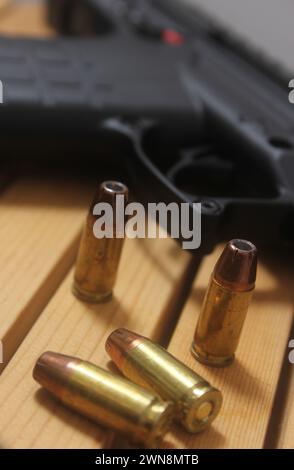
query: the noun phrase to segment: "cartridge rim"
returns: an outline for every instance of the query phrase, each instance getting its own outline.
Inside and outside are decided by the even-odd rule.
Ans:
[[[112,295],[112,291],[107,292],[102,294],[96,293],[91,293],[87,291],[85,291],[78,286],[76,282],[73,282],[72,287],[72,293],[80,300],[84,302],[96,304],[94,303],[102,303],[107,301],[111,299]]]
[[[207,366],[218,368],[220,368],[231,365],[233,363],[235,356],[235,354],[234,354],[230,356],[214,356],[209,354],[205,354],[202,350],[198,348],[196,342],[193,341],[190,349],[193,356],[194,356],[197,361]]]
[[[212,423],[219,413],[223,400],[221,392],[217,389],[210,386],[206,381],[201,384],[197,384],[190,390],[188,395],[185,400],[184,410],[185,414],[184,420],[182,420],[186,430],[191,433],[197,433],[202,431],[208,427]],[[198,400],[194,400],[196,396]]]
[[[155,403],[151,405],[148,411],[147,415],[145,415],[144,420],[149,420],[152,424],[152,428],[150,432],[146,438],[146,446],[153,448],[157,447],[162,441],[167,432],[169,431],[172,423],[176,415],[175,404],[169,401],[163,402],[156,401]]]

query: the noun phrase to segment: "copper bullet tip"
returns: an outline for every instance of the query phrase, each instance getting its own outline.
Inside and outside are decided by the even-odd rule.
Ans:
[[[67,379],[70,373],[70,365],[74,362],[78,362],[77,360],[71,357],[61,354],[48,351],[42,354],[37,361],[33,370],[33,377],[39,384],[52,391],[56,391],[57,385],[61,385],[64,380]]]
[[[111,358],[118,368],[121,368],[127,351],[137,346],[141,341],[145,339],[144,337],[140,335],[123,328],[120,328],[111,333],[107,339],[105,345],[105,349],[107,353]]]
[[[231,289],[238,291],[246,291],[254,288],[256,278],[257,264],[257,250],[254,244],[246,240],[239,239],[235,239],[228,242],[215,267],[214,272],[214,279],[220,284]]]

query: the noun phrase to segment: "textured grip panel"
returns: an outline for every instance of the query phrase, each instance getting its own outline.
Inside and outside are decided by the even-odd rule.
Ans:
[[[0,75],[4,88],[5,105],[30,105],[55,106],[62,105],[71,106],[91,104],[86,70],[87,66],[86,60],[83,64],[78,58],[79,52],[74,53],[74,48],[68,41],[58,40],[47,41],[37,40],[12,40],[1,37],[0,44]],[[89,68],[93,63],[95,58],[90,58]]]
[[[69,39],[37,40],[0,38],[0,78],[3,82],[4,104],[0,110],[1,124],[10,123],[26,125],[29,119],[31,125],[35,122],[36,126],[65,124],[65,114],[72,127],[74,121],[81,127],[94,128],[97,123],[97,119],[115,116],[161,119],[165,117],[177,119],[191,112],[191,105],[178,76],[178,64],[185,56],[184,51],[169,47],[157,42],[142,40],[135,40],[115,34],[97,39]]]

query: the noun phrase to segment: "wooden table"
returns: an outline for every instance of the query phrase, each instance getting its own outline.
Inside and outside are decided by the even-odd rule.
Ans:
[[[176,427],[167,437],[163,446],[169,448],[259,448],[267,447],[294,448],[294,366],[288,362],[289,340],[293,337],[293,255],[261,253],[256,292],[245,325],[235,363],[228,368],[220,370],[210,369],[195,362],[189,350],[200,307],[212,268],[220,252],[221,246],[202,261],[190,291],[191,275],[196,269],[197,262],[170,240],[127,240],[113,301],[93,307],[75,300],[70,291],[74,263],[82,225],[94,186],[73,180],[65,182],[48,177],[36,178],[21,177],[9,181],[2,189],[0,201],[0,337],[3,341],[4,359],[0,381],[0,446],[10,448],[108,448],[116,445],[113,433],[105,430],[61,406],[32,380],[32,368],[39,355],[46,350],[58,351],[90,360],[108,368],[108,359],[104,351],[104,343],[107,336],[114,328],[125,326],[165,344],[171,352],[222,390],[224,399],[222,411],[211,428],[199,435],[191,436]],[[53,34],[44,24],[42,6],[33,4],[16,6],[1,16],[0,27],[6,33]]]

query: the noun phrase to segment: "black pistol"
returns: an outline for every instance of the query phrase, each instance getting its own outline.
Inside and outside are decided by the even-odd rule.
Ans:
[[[240,237],[269,244],[294,242],[294,107],[289,100],[289,82],[292,77],[222,30],[205,16],[174,0],[48,0],[48,19],[61,35],[52,39],[0,38],[0,79],[3,84],[4,103],[0,107],[1,133],[44,135],[82,136],[99,140],[106,135],[119,135],[129,146],[127,164],[146,201],[185,202],[202,204],[202,251],[209,252],[218,241]],[[119,158],[119,145],[113,144],[112,153]]]

